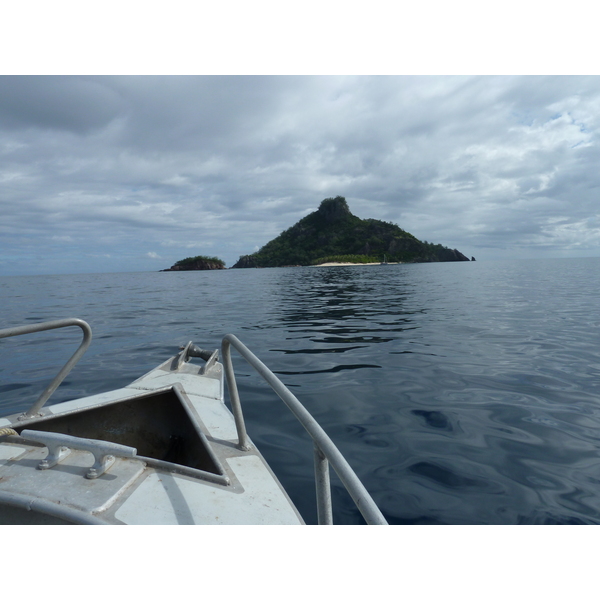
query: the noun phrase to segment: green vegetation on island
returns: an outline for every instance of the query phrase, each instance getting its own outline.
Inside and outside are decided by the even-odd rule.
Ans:
[[[419,262],[468,261],[469,259],[458,251],[421,241],[395,224],[374,219],[361,219],[350,212],[345,198],[338,196],[323,200],[318,210],[303,218],[294,225],[266,244],[258,251],[250,255],[241,256],[233,268],[296,266],[319,264],[326,262],[382,262],[385,257],[388,262]]]
[[[169,269],[165,269],[164,271],[178,271],[201,270],[206,270],[225,269],[225,262],[217,257],[211,257],[200,255],[198,256],[185,258],[177,262]]]

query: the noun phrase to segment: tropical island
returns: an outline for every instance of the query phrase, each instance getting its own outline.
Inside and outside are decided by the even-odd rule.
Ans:
[[[181,260],[174,264],[171,268],[162,270],[162,272],[169,271],[181,271],[204,270],[225,269],[225,262],[217,257],[211,257],[199,255],[194,257],[189,257]]]
[[[246,268],[321,265],[325,263],[345,263],[362,264],[388,262],[428,262],[469,261],[467,257],[457,250],[419,240],[395,224],[374,219],[362,219],[352,214],[344,197],[339,196],[322,200],[318,210],[303,218],[253,254],[241,256],[232,268]]]

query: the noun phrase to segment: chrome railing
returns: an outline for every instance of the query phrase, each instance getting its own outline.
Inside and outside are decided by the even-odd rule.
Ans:
[[[83,332],[83,339],[79,347],[32,406],[21,418],[31,418],[37,415],[39,411],[73,368],[83,355],[91,343],[92,336],[92,332],[88,323],[80,319],[70,318],[9,328],[0,330],[0,339],[5,338],[72,326],[77,326],[81,328]]]
[[[231,358],[231,346],[235,347],[240,354],[270,386],[292,412],[312,438],[314,446],[315,474],[318,520],[319,524],[333,524],[329,464],[333,467],[339,478],[368,524],[387,524],[386,520],[377,506],[346,460],[326,433],[302,404],[272,372],[234,335],[228,334],[222,341],[222,355],[238,437],[238,444],[241,449],[248,449],[250,443],[247,435]],[[22,419],[31,418],[35,416],[84,354],[91,342],[92,332],[89,324],[80,319],[71,318],[4,329],[0,330],[0,339],[72,326],[79,326],[83,332],[83,340],[78,348],[28,411],[22,415]]]
[[[246,431],[231,358],[231,346],[235,347],[240,354],[270,386],[296,417],[312,438],[314,446],[315,474],[318,520],[319,524],[333,524],[330,480],[329,475],[329,463],[333,468],[368,524],[387,524],[386,520],[377,506],[346,460],[326,433],[308,411],[277,377],[234,335],[229,334],[224,337],[222,344],[222,355],[232,408],[235,420],[240,448],[247,449],[249,443]]]

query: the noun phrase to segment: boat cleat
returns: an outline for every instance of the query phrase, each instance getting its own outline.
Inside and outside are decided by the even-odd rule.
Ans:
[[[53,432],[28,430],[23,430],[20,435],[23,439],[43,444],[48,448],[48,456],[38,464],[38,469],[43,470],[49,469],[58,464],[70,454],[72,449],[76,450],[87,451],[93,454],[95,461],[93,465],[84,476],[89,479],[96,479],[105,473],[115,463],[115,457],[128,458],[134,458],[137,453],[136,448],[99,440],[81,438]]]

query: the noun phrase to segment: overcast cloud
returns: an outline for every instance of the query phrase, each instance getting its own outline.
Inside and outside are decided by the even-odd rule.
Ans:
[[[317,207],[322,199],[342,194],[356,216],[392,221],[421,239],[449,246],[477,259],[600,256],[600,175],[599,170],[600,78],[575,76],[513,77],[387,76],[352,77],[256,76],[26,76],[1,76],[0,81],[0,274],[139,271],[166,269],[179,259],[200,254],[219,256],[230,266],[243,254],[251,253]]]

